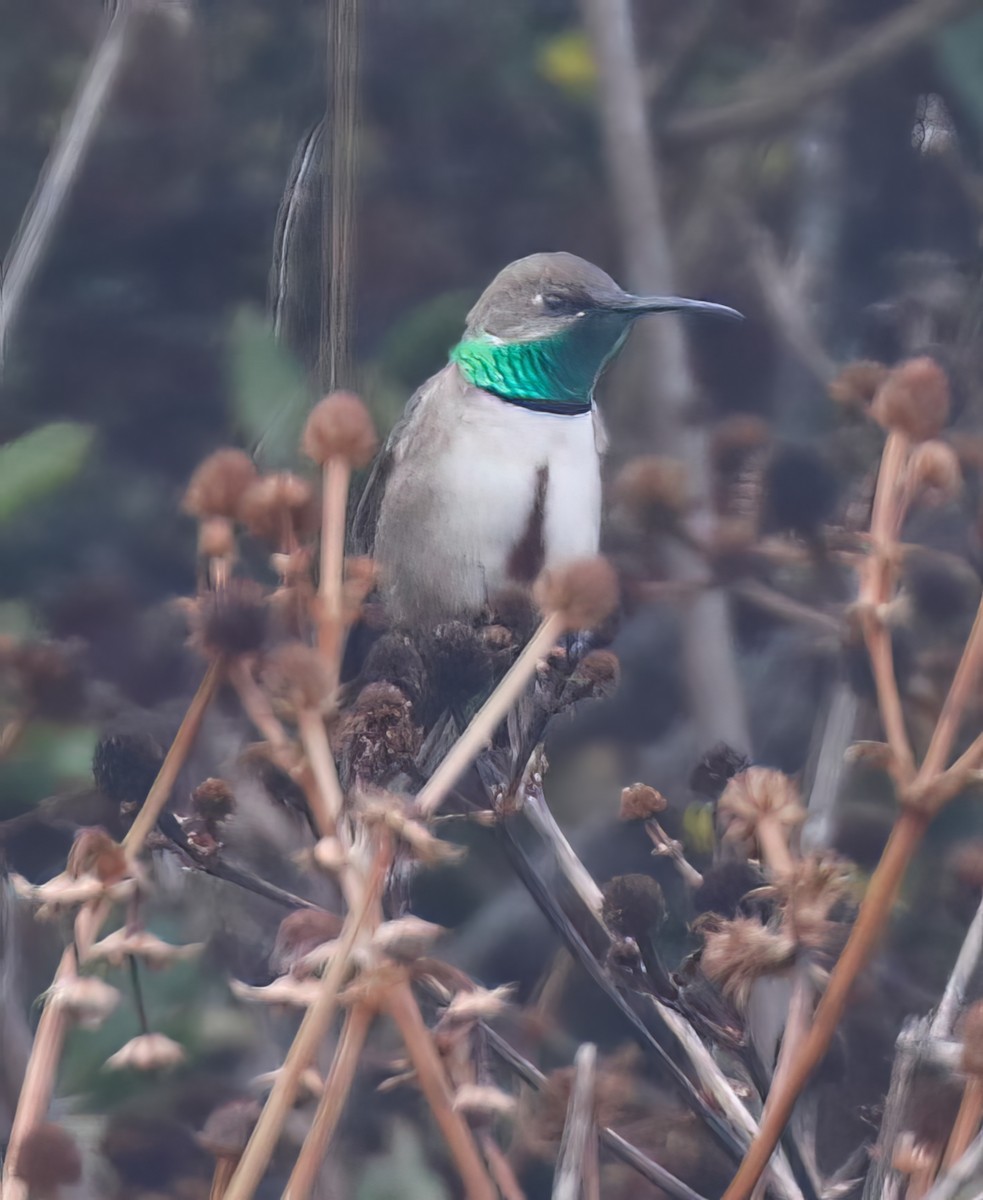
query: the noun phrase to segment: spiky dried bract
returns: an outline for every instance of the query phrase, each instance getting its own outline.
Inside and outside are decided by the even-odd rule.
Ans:
[[[218,1107],[209,1115],[203,1128],[196,1138],[198,1145],[216,1158],[237,1158],[242,1154],[254,1129],[260,1113],[260,1106],[255,1100],[237,1099]]]
[[[886,429],[901,433],[917,443],[937,437],[948,421],[950,409],[950,391],[948,377],[943,369],[935,359],[926,356],[908,360],[893,369],[878,389],[871,406],[872,416]]]
[[[389,683],[371,683],[363,688],[341,726],[338,743],[343,763],[351,778],[365,785],[384,786],[397,774],[411,765],[422,744],[423,731],[413,718],[412,704],[399,688]]]
[[[263,681],[275,699],[285,707],[295,712],[311,710],[323,713],[331,708],[334,697],[332,677],[325,661],[317,650],[300,642],[289,642],[279,646],[266,660],[263,669]]]
[[[102,827],[95,826],[78,829],[66,861],[65,875],[73,879],[90,876],[107,885],[119,882],[131,873],[124,849]]]
[[[606,648],[590,651],[577,665],[564,687],[562,700],[565,704],[586,698],[603,699],[613,694],[620,681],[620,663],[616,654]]]
[[[674,526],[690,505],[687,470],[684,463],[668,457],[657,455],[648,455],[631,460],[620,471],[614,482],[613,491],[615,497],[645,530],[656,530]]]
[[[252,459],[244,451],[234,448],[224,448],[216,451],[201,462],[193,472],[185,493],[182,505],[184,511],[200,519],[214,517],[235,518],[244,492],[257,480],[257,471]]]
[[[189,605],[193,643],[208,657],[223,656],[229,658],[260,653],[265,643],[270,625],[266,594],[260,585],[250,580],[230,580],[227,584],[202,594]]]
[[[962,474],[956,453],[947,443],[937,439],[932,439],[914,446],[909,459],[908,470],[912,484],[926,493],[925,499],[939,505],[949,503],[957,498],[962,488]]]
[[[533,593],[536,604],[545,615],[558,615],[567,631],[580,631],[592,629],[602,623],[617,607],[619,600],[619,587],[616,573],[607,559],[598,556],[572,561],[553,568],[546,568],[535,581]]]
[[[619,819],[625,821],[650,819],[664,812],[668,806],[666,798],[654,788],[649,785],[638,782],[622,789],[619,814]]]
[[[725,837],[739,841],[749,841],[754,838],[759,822],[763,819],[773,820],[786,829],[794,828],[804,820],[806,814],[795,783],[783,772],[770,768],[752,766],[736,775],[728,782],[719,799],[718,810],[727,822]]]
[[[291,534],[300,539],[307,538],[318,529],[319,513],[312,488],[305,480],[289,472],[281,472],[259,478],[242,496],[237,513],[238,518],[253,535],[276,545],[286,545]]]
[[[828,395],[833,402],[844,409],[861,413],[866,412],[873,400],[875,395],[890,373],[890,368],[884,364],[873,360],[858,360],[843,367],[828,386]]]
[[[961,1067],[965,1073],[977,1076],[983,1076],[983,1001],[977,1001],[966,1010],[961,1023],[962,1048]]]
[[[724,994],[741,1009],[746,1007],[754,982],[762,976],[780,971],[789,966],[795,955],[795,941],[788,933],[770,929],[757,920],[738,916],[735,920],[719,922],[705,932],[703,949],[700,959],[700,966],[705,976],[719,987]]]
[[[197,957],[205,947],[203,943],[177,945],[166,942],[146,930],[123,928],[110,933],[90,947],[84,961],[105,961],[118,968],[129,958],[137,958],[151,968],[160,969],[179,961],[186,961]]]
[[[128,1069],[142,1071],[165,1069],[174,1067],[185,1061],[186,1053],[181,1045],[160,1033],[145,1033],[132,1039],[106,1061],[105,1068],[112,1070]]]
[[[191,795],[191,805],[194,812],[208,823],[220,823],[230,818],[235,811],[236,805],[235,794],[231,784],[223,779],[211,777],[197,785]]]
[[[324,397],[312,410],[303,433],[301,447],[304,454],[321,466],[332,459],[344,459],[354,470],[366,466],[374,458],[378,441],[371,415],[360,397],[348,391],[335,391]]]
[[[385,922],[377,927],[370,940],[373,947],[401,961],[411,961],[428,952],[436,940],[446,932],[444,927],[411,915],[408,915]]]
[[[847,863],[832,856],[814,855],[795,863],[791,871],[776,882],[751,894],[758,898],[773,900],[782,910],[783,925],[799,945],[818,952],[830,951],[834,934],[840,927],[840,922],[834,919],[835,911],[854,894],[855,882]]]
[[[96,745],[92,767],[94,782],[101,793],[116,804],[138,807],[143,803],[159,771],[165,756],[163,747],[150,733],[111,733],[102,737]]]
[[[93,976],[73,976],[54,983],[47,993],[49,1005],[66,1013],[83,1028],[91,1030],[97,1029],[116,1008],[122,996],[116,988]]]
[[[31,1196],[41,1197],[56,1193],[59,1188],[79,1183],[82,1173],[82,1158],[74,1138],[61,1126],[51,1123],[43,1123],[29,1130],[24,1137],[18,1150],[12,1174],[25,1183]]]
[[[707,752],[693,770],[690,777],[690,787],[696,793],[714,801],[718,800],[729,780],[750,765],[747,756],[724,743],[720,742]]]
[[[653,877],[636,873],[613,877],[603,887],[602,915],[606,924],[616,933],[623,937],[629,937],[639,941],[660,927],[666,919],[666,908],[662,889]]]
[[[507,1010],[514,996],[515,988],[511,985],[502,985],[492,989],[476,988],[469,991],[461,991],[455,994],[441,1016],[441,1024],[469,1023],[496,1019]]]
[[[299,909],[283,919],[279,925],[270,958],[270,967],[283,974],[293,972],[307,955],[318,946],[335,940],[340,934],[343,922],[336,914],[321,910]]]
[[[453,1105],[454,1109],[470,1117],[485,1118],[511,1116],[517,1107],[515,1097],[494,1086],[477,1084],[462,1084],[454,1094]]]

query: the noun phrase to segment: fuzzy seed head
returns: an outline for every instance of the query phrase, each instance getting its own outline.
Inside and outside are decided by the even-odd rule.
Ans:
[[[236,518],[243,494],[254,484],[258,477],[255,466],[249,455],[236,448],[224,448],[215,452],[200,463],[193,473],[185,494],[182,506],[185,512],[200,519],[215,517],[226,518]]]
[[[152,969],[161,969],[179,961],[186,961],[197,957],[204,948],[203,943],[179,945],[168,943],[146,930],[122,928],[109,934],[91,946],[85,958],[86,962],[103,961],[120,968],[128,958],[136,958]]]
[[[962,477],[958,458],[951,446],[937,438],[921,443],[914,447],[910,456],[908,467],[912,484],[923,491],[923,499],[934,505],[944,505],[957,498],[962,488]]]
[[[619,599],[619,589],[617,577],[613,568],[605,558],[599,556],[572,561],[557,567],[544,569],[534,584],[534,599],[543,614],[560,616],[567,631],[581,631],[596,628],[616,609]]]
[[[513,1096],[494,1086],[475,1084],[464,1084],[458,1088],[454,1096],[453,1108],[469,1117],[480,1118],[511,1116],[516,1109],[516,1100]]]
[[[950,409],[950,393],[948,377],[942,367],[932,358],[926,356],[908,360],[892,370],[878,389],[871,406],[871,413],[880,425],[886,429],[904,434],[912,441],[919,442],[936,438],[948,421]]]
[[[674,527],[690,505],[686,465],[677,460],[660,455],[648,455],[631,460],[621,470],[614,482],[614,496],[645,531],[654,531]]]
[[[602,913],[605,923],[618,935],[640,941],[663,924],[666,917],[666,908],[662,889],[656,880],[650,876],[634,873],[614,877],[602,887],[603,900]]]
[[[977,1001],[967,1009],[962,1021],[962,1070],[969,1075],[983,1076],[983,1001]]]
[[[694,769],[690,777],[690,787],[696,793],[714,801],[718,800],[729,780],[749,766],[749,761],[745,755],[720,741],[706,753]]]
[[[373,946],[384,953],[401,961],[411,961],[427,953],[435,942],[445,931],[444,927],[411,915],[408,915],[382,923],[375,931],[371,940]]]
[[[795,952],[795,942],[788,933],[771,930],[756,920],[737,916],[734,920],[720,922],[706,933],[700,966],[705,976],[742,1010],[746,1007],[754,982],[760,977],[783,970],[792,962]]]
[[[846,864],[832,856],[812,856],[795,863],[791,871],[773,884],[756,890],[753,894],[755,898],[773,900],[781,910],[783,926],[799,945],[817,952],[829,951],[841,923],[833,918],[836,911],[851,898],[854,891],[854,881]]]
[[[186,1056],[184,1049],[176,1042],[160,1033],[141,1034],[132,1039],[106,1061],[105,1067],[110,1070],[121,1070],[126,1069],[144,1071],[172,1068],[183,1062]]]
[[[269,628],[269,612],[264,589],[252,580],[232,580],[223,586],[204,593],[189,605],[192,640],[199,650],[208,657],[225,657],[230,658],[259,653],[265,642]]]
[[[367,466],[374,456],[378,445],[378,440],[371,416],[366,406],[356,394],[345,391],[336,391],[324,397],[312,410],[304,430],[301,444],[302,452],[316,463],[323,465],[333,459],[344,460],[353,470]]]
[[[726,835],[729,839],[744,842],[753,840],[759,823],[762,819],[773,820],[786,829],[792,829],[803,821],[806,814],[799,797],[798,790],[792,780],[782,772],[770,768],[749,767],[730,780],[721,795],[717,809],[727,822]]]
[[[318,529],[319,515],[312,488],[305,480],[289,472],[282,472],[261,477],[243,494],[237,512],[237,517],[254,536],[276,545],[287,544],[290,533],[303,541]]]
[[[208,778],[201,783],[192,791],[191,804],[193,811],[207,823],[212,824],[222,823],[233,815],[236,805],[235,795],[231,785],[227,781],[217,778]]]
[[[313,711],[323,713],[329,710],[334,699],[330,673],[324,660],[317,650],[300,642],[289,642],[280,646],[267,658],[263,670],[264,682],[274,697],[286,708],[294,712]]]
[[[121,998],[121,993],[115,988],[94,976],[74,976],[53,984],[48,993],[48,1002],[66,1013],[83,1028],[91,1030],[97,1029],[116,1008]]]
[[[441,1025],[458,1023],[466,1024],[482,1021],[492,1020],[502,1015],[507,1010],[514,995],[514,988],[510,985],[504,985],[491,989],[477,988],[456,993],[441,1017]]]
[[[859,360],[845,365],[828,386],[828,395],[833,402],[844,410],[859,413],[866,412],[878,391],[890,373],[890,368],[880,362],[869,360]]]
[[[668,803],[665,797],[653,787],[639,782],[624,788],[621,794],[619,817],[621,821],[644,820],[657,816],[666,810]]]
[[[198,553],[204,559],[230,559],[235,556],[236,548],[234,528],[231,520],[225,517],[210,517],[200,521],[198,539]]]
[[[82,1158],[74,1139],[62,1127],[52,1123],[42,1123],[28,1131],[20,1145],[14,1166],[13,1175],[25,1183],[30,1194],[40,1196],[56,1193],[59,1188],[79,1183],[82,1173]]]
[[[610,650],[599,649],[591,651],[577,665],[564,688],[562,698],[563,703],[571,703],[586,698],[603,699],[613,694],[620,681],[620,664],[616,655]]]
[[[412,763],[422,743],[423,732],[413,719],[412,704],[399,688],[389,683],[379,682],[370,684],[362,689],[353,707],[346,716],[340,730],[339,745],[343,761],[352,778],[363,784],[381,787]]]

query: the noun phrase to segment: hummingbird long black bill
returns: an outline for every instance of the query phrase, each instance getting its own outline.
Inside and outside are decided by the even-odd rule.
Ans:
[[[731,307],[713,302],[668,296],[664,297],[656,296],[641,297],[627,294],[610,305],[616,311],[639,315],[650,313],[694,311],[740,320],[744,319],[743,314]]]

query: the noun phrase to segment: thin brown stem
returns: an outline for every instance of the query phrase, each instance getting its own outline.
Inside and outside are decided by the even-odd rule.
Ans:
[[[281,1068],[240,1161],[226,1191],[226,1200],[250,1200],[259,1184],[278,1141],[284,1123],[295,1099],[302,1073],[311,1063],[330,1026],[337,1006],[338,992],[349,966],[349,959],[362,928],[379,897],[385,874],[386,859],[379,855],[358,907],[350,911],[333,956],[322,978],[318,995],[307,1011]]]
[[[322,515],[318,629],[319,647],[327,662],[334,686],[338,682],[343,641],[344,599],[343,593],[344,573],[344,552],[347,504],[351,472],[350,465],[346,459],[334,458],[325,463],[323,474],[323,511]]]
[[[468,1200],[498,1200],[496,1188],[490,1177],[467,1124],[459,1112],[454,1109],[450,1090],[441,1060],[409,984],[405,980],[391,986],[385,999],[386,1009],[398,1028],[425,1098],[444,1137],[464,1186]]]
[[[979,1131],[983,1115],[983,1079],[975,1075],[971,1075],[967,1078],[958,1112],[953,1125],[942,1163],[942,1169],[947,1172],[963,1155]]]
[[[490,742],[501,721],[519,698],[535,672],[539,661],[553,646],[564,628],[561,616],[553,614],[544,619],[520,655],[417,796],[417,807],[424,816],[433,815],[464,772]]]
[[[209,1195],[209,1200],[224,1200],[228,1185],[234,1173],[238,1160],[230,1157],[221,1157],[216,1160]]]
[[[943,770],[960,727],[968,703],[976,690],[983,664],[983,602],[976,613],[975,620],[920,769],[918,773],[918,780],[922,782],[930,780]]]
[[[881,859],[873,874],[848,941],[832,972],[827,988],[817,1007],[812,1025],[780,1086],[773,1086],[764,1108],[759,1129],[737,1173],[724,1195],[724,1200],[747,1200],[775,1150],[799,1094],[826,1053],[846,1006],[853,984],[869,958],[889,917],[905,872],[920,843],[927,824],[927,817],[912,810],[903,810],[897,819]]]
[[[245,713],[270,746],[282,766],[288,761],[291,748],[291,742],[282,724],[276,716],[267,696],[257,683],[248,660],[238,657],[229,664],[228,674],[229,680],[236,692]]]
[[[498,1145],[493,1136],[488,1131],[479,1135],[480,1146],[488,1165],[489,1171],[504,1200],[527,1200],[520,1185],[507,1156]]]
[[[698,888],[703,884],[703,876],[686,858],[682,845],[679,841],[670,837],[654,817],[645,821],[645,830],[654,847],[653,853],[670,858],[680,876],[689,887]]]
[[[321,714],[311,709],[298,713],[298,727],[315,783],[315,787],[309,791],[308,796],[314,807],[313,814],[321,836],[333,836],[344,809],[344,798],[323,720]]]

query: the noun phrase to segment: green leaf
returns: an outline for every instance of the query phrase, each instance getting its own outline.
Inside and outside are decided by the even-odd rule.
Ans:
[[[92,443],[92,430],[86,426],[68,421],[44,425],[0,447],[0,520],[7,520],[20,509],[39,500],[71,480],[81,468]]]
[[[232,387],[233,420],[244,440],[253,450],[260,465],[268,469],[295,466],[303,427],[314,400],[313,391],[301,366],[276,340],[269,322],[259,310],[246,306],[238,310],[232,322],[229,343],[229,362]]]

